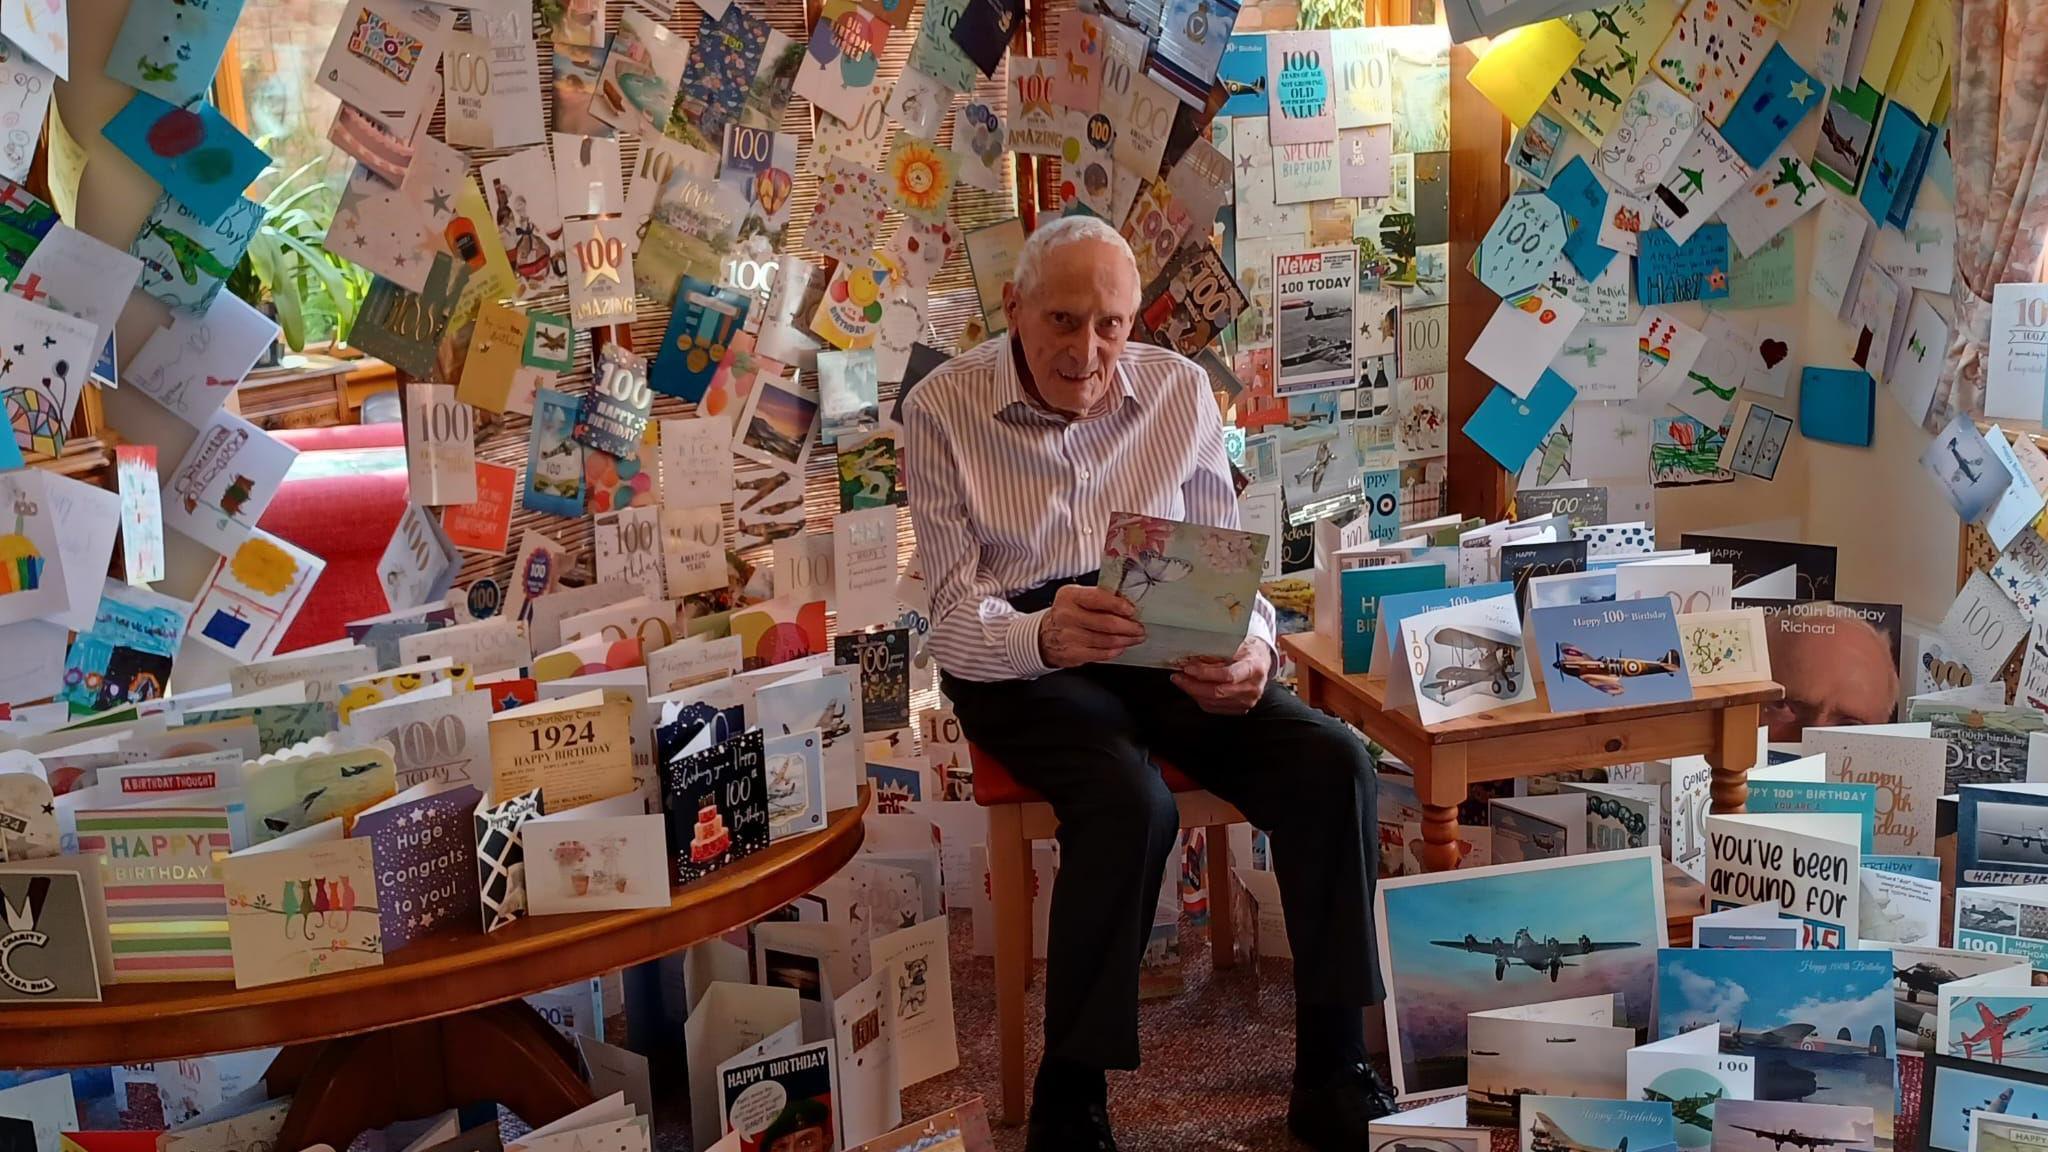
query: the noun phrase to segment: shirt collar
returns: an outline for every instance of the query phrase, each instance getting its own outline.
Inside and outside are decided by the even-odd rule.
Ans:
[[[1013,419],[1026,418],[1048,423],[1065,423],[1072,422],[1048,412],[1034,404],[1025,389],[1015,361],[1017,352],[1015,335],[1005,332],[995,336],[1003,342],[997,356],[996,393],[993,414],[1000,418]],[[1136,394],[1128,367],[1121,357],[1114,366],[1118,388],[1112,395],[1111,403],[1103,410],[1082,419],[1092,419],[1117,412],[1122,400],[1136,400]]]

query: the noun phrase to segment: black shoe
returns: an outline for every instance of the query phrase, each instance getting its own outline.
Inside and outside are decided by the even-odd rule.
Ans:
[[[1028,1127],[1025,1152],[1116,1152],[1116,1145],[1111,1128],[1105,1102],[1097,1100],[1051,1099],[1042,1096],[1034,1101]]]
[[[1316,1084],[1305,1084],[1298,1079],[1291,1095],[1288,1127],[1295,1136],[1320,1152],[1354,1152],[1367,1146],[1369,1122],[1394,1114],[1396,1107],[1393,1094],[1369,1064],[1351,1062]]]

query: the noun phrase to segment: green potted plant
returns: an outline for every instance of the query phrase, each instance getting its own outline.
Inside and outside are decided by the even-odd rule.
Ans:
[[[324,158],[306,163],[272,186],[261,202],[266,213],[243,258],[227,283],[228,289],[278,322],[284,343],[297,353],[310,344],[331,338],[337,345],[345,342],[370,285],[368,272],[324,249],[323,241],[339,200],[338,193],[323,180]]]

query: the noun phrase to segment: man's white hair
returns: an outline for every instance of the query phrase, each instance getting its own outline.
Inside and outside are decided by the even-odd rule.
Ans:
[[[1129,244],[1114,227],[1099,217],[1083,214],[1075,214],[1061,217],[1043,225],[1030,234],[1020,254],[1014,274],[1014,281],[1018,295],[1029,295],[1037,285],[1043,260],[1055,250],[1080,241],[1093,240],[1113,245],[1135,269],[1136,261]]]

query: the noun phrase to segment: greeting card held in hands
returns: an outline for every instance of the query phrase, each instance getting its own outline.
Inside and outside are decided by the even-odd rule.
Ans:
[[[1141,667],[1167,668],[1197,655],[1230,660],[1247,635],[1268,542],[1266,535],[1185,523],[1120,511],[1111,517],[1098,586],[1130,600],[1147,632],[1146,639],[1108,662]]]

